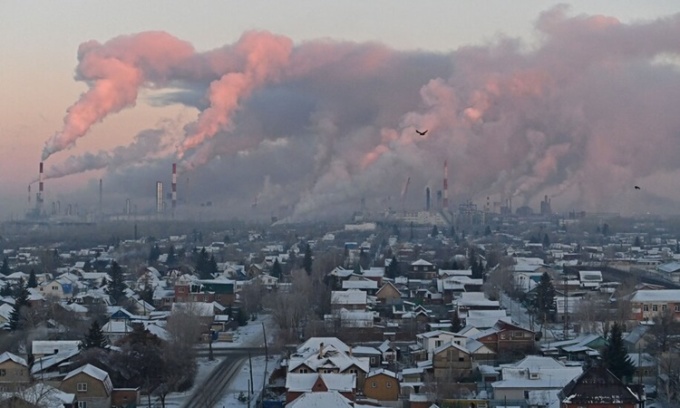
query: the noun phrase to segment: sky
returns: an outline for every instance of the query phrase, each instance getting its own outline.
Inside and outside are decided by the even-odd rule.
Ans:
[[[362,200],[369,209],[423,207],[425,187],[441,191],[444,160],[449,164],[449,194],[451,203],[513,200],[513,207],[526,204],[536,208],[545,194],[551,197],[554,209],[628,213],[676,211],[680,198],[680,163],[680,122],[674,109],[680,102],[677,35],[680,31],[678,1],[483,1],[422,1],[418,2],[380,1],[215,2],[211,1],[36,1],[0,2],[0,88],[0,150],[7,155],[0,163],[0,218],[19,219],[29,207],[27,186],[37,179],[38,162],[45,157],[45,203],[78,204],[84,209],[96,207],[99,178],[103,179],[107,212],[121,212],[129,197],[140,212],[152,210],[157,179],[170,191],[170,163],[179,162],[179,205],[188,208],[214,203],[210,210],[250,216],[289,214],[301,220],[358,209]],[[427,135],[418,138],[415,129],[430,129]]]

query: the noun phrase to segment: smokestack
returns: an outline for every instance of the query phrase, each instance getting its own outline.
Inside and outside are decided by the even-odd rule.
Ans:
[[[157,181],[156,186],[156,212],[159,214],[163,212],[163,184],[161,181]]]
[[[443,189],[443,205],[444,209],[448,209],[448,204],[449,206],[448,199],[448,165],[447,160],[445,160],[444,167]]]
[[[172,187],[171,185],[172,192],[172,198],[171,196],[172,204],[172,214],[174,218],[175,207],[176,209],[177,193],[176,189],[177,183],[177,168],[176,163],[172,163]]]
[[[39,167],[39,192],[38,190],[36,201],[36,205],[41,206],[43,199],[44,184],[43,181],[43,162],[40,162]]]
[[[426,211],[430,211],[431,204],[430,189],[429,187],[426,187]]]
[[[128,197],[128,199],[126,199],[125,210],[125,215],[130,215],[131,213],[131,201]]]
[[[99,212],[101,216],[103,204],[103,179],[100,178],[99,181]]]
[[[31,201],[31,186],[29,183],[28,188],[28,203],[30,207]]]

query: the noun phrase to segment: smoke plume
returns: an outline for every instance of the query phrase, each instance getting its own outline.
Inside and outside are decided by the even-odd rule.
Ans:
[[[251,197],[258,196],[258,211],[289,208],[300,218],[346,211],[365,197],[367,207],[395,206],[389,197],[397,197],[408,176],[415,192],[425,185],[441,185],[443,162],[449,160],[449,195],[453,203],[495,195],[495,200],[512,197],[517,205],[529,203],[546,194],[560,199],[563,207],[608,210],[623,198],[642,206],[650,203],[629,194],[630,187],[642,180],[666,203],[680,198],[675,191],[654,184],[680,172],[680,117],[675,111],[680,104],[680,72],[673,61],[680,51],[680,14],[647,22],[623,23],[607,16],[570,15],[567,8],[559,6],[541,14],[534,25],[541,42],[530,46],[515,38],[501,38],[490,45],[462,47],[448,54],[419,51],[397,51],[382,45],[319,40],[295,44],[285,37],[263,32],[245,33],[236,43],[198,54],[190,44],[163,33],[145,33],[117,38],[103,44],[89,42],[80,47],[77,79],[87,82],[91,88],[68,110],[63,129],[46,142],[43,158],[73,145],[91,126],[111,113],[134,106],[140,87],[180,89],[164,96],[162,103],[182,103],[200,109],[196,120],[186,125],[177,151],[183,171],[192,178],[192,191],[226,201],[243,200],[250,207]],[[87,158],[93,162],[113,162],[113,156],[101,153]],[[408,193],[404,200],[421,203],[422,197],[410,198]],[[427,135],[416,134],[415,129],[428,129]],[[120,177],[133,175],[122,171]]]

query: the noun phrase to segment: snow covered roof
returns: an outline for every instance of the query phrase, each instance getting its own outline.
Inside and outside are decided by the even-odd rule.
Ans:
[[[83,373],[93,378],[102,382],[109,396],[113,388],[109,375],[106,371],[100,369],[90,364],[86,364],[68,373],[65,377],[63,381],[65,381],[81,373]]]
[[[422,259],[420,259],[411,263],[411,266],[433,266],[433,264],[429,262]]]
[[[666,289],[662,290],[637,290],[631,298],[631,302],[680,302],[680,289]]]
[[[315,408],[319,407],[330,408],[350,408],[354,406],[353,402],[343,396],[336,391],[331,391],[327,392],[316,392],[303,394],[293,401],[286,405],[286,408]]]
[[[9,360],[10,360],[16,363],[27,367],[28,366],[26,360],[16,355],[9,352],[5,352],[1,354],[0,355],[0,363],[3,363]]]
[[[365,280],[346,280],[342,282],[342,288],[348,290],[356,289],[367,290],[378,290],[378,282],[374,280],[367,279]]]
[[[46,355],[55,354],[67,351],[79,350],[80,340],[34,340],[32,343],[32,355]]]
[[[342,392],[352,392],[356,387],[356,374],[324,373],[288,373],[286,377],[286,389],[290,392],[310,392],[319,377],[323,381],[330,392],[332,390]]]
[[[351,305],[362,304],[366,304],[367,300],[367,293],[363,291],[359,290],[349,290],[345,291],[332,291],[331,298],[331,304],[344,304]]]
[[[10,394],[32,405],[39,406],[48,406],[54,408],[61,408],[67,406],[72,406],[75,402],[75,394],[67,393],[44,383],[37,383],[29,388],[23,390],[19,393],[12,393]],[[5,399],[4,395],[0,394],[0,400]],[[2,393],[6,395],[11,393]]]

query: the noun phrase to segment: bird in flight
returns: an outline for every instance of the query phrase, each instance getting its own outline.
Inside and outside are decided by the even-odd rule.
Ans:
[[[642,188],[640,187],[636,185],[635,184],[634,189],[639,190]]]
[[[429,130],[420,131],[416,129],[416,133],[417,133],[422,136],[426,135],[428,131]]]

